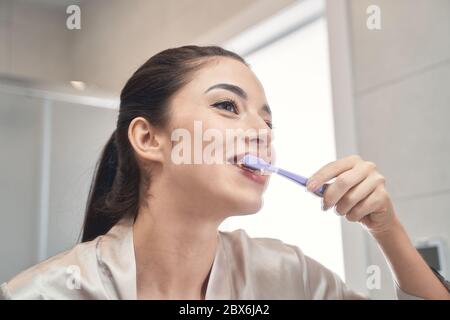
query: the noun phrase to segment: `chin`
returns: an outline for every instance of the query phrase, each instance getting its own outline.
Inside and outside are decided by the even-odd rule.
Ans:
[[[255,195],[248,196],[244,198],[245,197],[240,197],[239,199],[235,199],[234,202],[235,203],[233,215],[248,215],[257,213],[262,208],[263,204],[263,200],[260,194],[253,194]]]

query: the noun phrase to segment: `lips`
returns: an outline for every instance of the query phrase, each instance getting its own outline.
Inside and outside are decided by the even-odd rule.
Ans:
[[[263,185],[267,182],[268,176],[260,175],[255,173],[249,169],[247,169],[244,167],[238,167],[242,174],[251,180],[259,184]]]

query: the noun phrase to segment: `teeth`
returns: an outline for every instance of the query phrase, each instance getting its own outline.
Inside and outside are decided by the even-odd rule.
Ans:
[[[242,169],[244,169],[248,171],[254,172],[258,171],[257,170],[250,168],[246,166],[242,163],[237,163],[237,166],[241,168]]]
[[[230,159],[230,162],[240,168],[247,171],[257,175],[266,176],[271,175],[271,173],[270,171],[266,171],[262,169],[255,169],[248,167],[242,162],[240,161],[244,158],[242,156],[241,159],[238,160],[238,156],[236,155]]]
[[[237,166],[242,169],[246,170],[252,173],[259,175],[264,175],[264,172],[263,171],[250,168],[241,163],[237,163]]]

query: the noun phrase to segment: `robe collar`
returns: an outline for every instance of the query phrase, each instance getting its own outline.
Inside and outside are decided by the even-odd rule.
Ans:
[[[99,265],[99,275],[108,298],[112,299],[133,300],[137,299],[136,270],[136,263],[133,239],[133,225],[134,219],[130,218],[124,218],[117,223],[108,233],[101,237],[96,249],[97,260]],[[222,232],[218,232],[218,244],[210,274],[205,296],[205,300],[227,300],[232,298],[232,288],[231,277],[225,239]]]

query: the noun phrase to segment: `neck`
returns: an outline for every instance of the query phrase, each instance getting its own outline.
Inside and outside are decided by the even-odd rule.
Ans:
[[[133,228],[133,233],[136,262],[138,298],[175,299],[204,299],[210,271],[214,260],[218,242],[217,228],[220,222],[214,221],[206,221],[207,214],[200,214],[198,210],[181,206],[173,198],[177,199],[172,192],[161,193],[171,195],[172,199],[162,196],[152,196],[146,207],[141,207]]]

